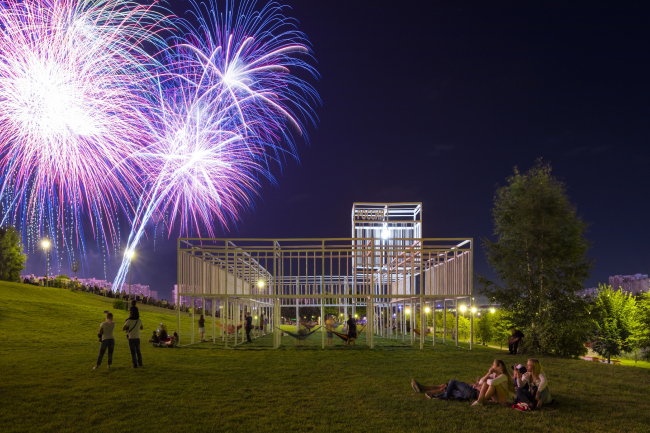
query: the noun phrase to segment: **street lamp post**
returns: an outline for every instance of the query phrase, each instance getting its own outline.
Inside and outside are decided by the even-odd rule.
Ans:
[[[129,260],[129,293],[128,297],[127,308],[130,301],[131,291],[131,268],[132,260],[136,252],[132,249],[128,250],[127,250],[125,254]]]
[[[48,262],[47,251],[50,247],[50,243],[48,239],[44,239],[43,241],[42,239],[41,245],[44,251],[45,259],[45,281],[46,287],[48,284],[48,279],[47,281],[48,275]]]

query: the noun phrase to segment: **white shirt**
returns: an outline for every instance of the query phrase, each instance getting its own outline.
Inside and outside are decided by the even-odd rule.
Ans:
[[[530,387],[534,386],[538,388],[538,392],[540,392],[546,388],[547,384],[544,372],[539,373],[537,382],[534,380],[531,372],[526,372],[522,377],[522,382],[521,387],[526,383],[528,383]]]
[[[493,373],[488,376],[487,383],[490,386],[501,387],[501,388],[507,396],[509,400],[514,399],[515,395],[508,386],[508,382],[507,377],[505,374],[496,375],[496,373]],[[483,384],[482,378],[479,383]]]
[[[130,319],[126,321],[125,326],[127,327],[126,331],[128,332],[130,331],[129,335],[129,339],[139,339],[140,337],[140,329],[142,325],[141,319],[135,320]]]

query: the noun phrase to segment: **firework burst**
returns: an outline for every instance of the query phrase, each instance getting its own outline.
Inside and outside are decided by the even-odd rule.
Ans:
[[[168,226],[171,234],[176,217],[180,220],[180,233],[191,231],[213,233],[215,220],[223,227],[236,220],[240,212],[252,205],[252,196],[257,193],[260,178],[273,179],[270,169],[273,163],[281,164],[286,156],[295,157],[294,135],[305,136],[302,121],[313,121],[311,104],[319,101],[317,93],[307,82],[292,73],[298,70],[315,77],[316,73],[304,59],[309,59],[309,46],[303,34],[296,30],[294,21],[282,15],[284,8],[276,3],[269,3],[257,12],[254,2],[243,2],[238,8],[227,3],[225,12],[221,15],[213,1],[209,5],[193,3],[192,16],[199,26],[195,28],[182,20],[177,26],[187,30],[184,35],[172,39],[165,61],[166,69],[161,75],[162,118],[150,129],[158,132],[157,139],[141,156],[147,168],[145,172],[152,186],[143,197],[127,247],[128,251],[141,239],[145,226],[155,214],[169,211]],[[126,275],[129,258],[125,257],[115,282],[119,288]]]
[[[105,241],[119,242],[113,218],[117,211],[128,209],[131,194],[140,194],[142,182],[138,177],[137,160],[129,156],[137,153],[147,138],[141,125],[155,105],[149,91],[153,87],[155,61],[142,49],[143,43],[159,43],[156,32],[163,28],[164,17],[150,7],[117,0],[78,0],[24,1],[0,0],[0,156],[2,188],[6,224],[37,224],[37,234],[63,232],[70,222],[79,242],[82,216],[89,216],[95,234]]]

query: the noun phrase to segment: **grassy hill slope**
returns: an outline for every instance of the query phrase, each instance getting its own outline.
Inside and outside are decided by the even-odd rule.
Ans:
[[[131,370],[127,341],[122,332],[116,332],[116,346],[112,371],[106,371],[106,357],[101,370],[93,371],[99,347],[96,335],[104,310],[112,310],[112,300],[81,292],[0,282],[0,424],[3,432],[24,431],[88,431],[99,432],[144,431],[371,431],[392,432],[415,431],[648,431],[650,370],[553,358],[542,358],[553,395],[560,403],[539,412],[523,413],[499,406],[470,407],[468,403],[432,401],[414,393],[408,384],[412,376],[425,383],[442,383],[454,378],[468,382],[486,371],[494,357],[503,357],[508,365],[526,360],[523,356],[513,357],[494,349],[478,347],[472,352],[441,344],[423,351],[394,347],[369,350],[362,344],[353,350],[313,350],[320,342],[320,333],[309,338],[307,347],[295,348],[290,337],[285,337],[283,350],[255,350],[270,343],[270,336],[255,341],[248,349],[227,350],[205,343],[178,349],[156,349],[143,342],[144,369]],[[162,321],[173,331],[176,326],[175,312],[143,305],[141,311],[146,337]],[[114,312],[119,326],[126,319],[127,311]],[[182,329],[189,330],[190,318],[183,314]]]

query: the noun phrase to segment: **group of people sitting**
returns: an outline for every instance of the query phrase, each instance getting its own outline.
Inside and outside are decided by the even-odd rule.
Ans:
[[[475,400],[472,405],[484,404],[491,401],[506,405],[510,405],[514,408],[522,410],[539,409],[542,405],[550,403],[552,399],[544,371],[539,360],[532,358],[527,361],[526,367],[520,364],[513,366],[513,375],[511,376],[503,360],[495,359],[492,365],[483,377],[477,377],[477,381],[473,384],[468,384],[452,379],[447,384],[428,386],[423,386],[413,379],[410,386],[418,393],[425,393],[426,398],[435,399],[452,399],[464,401]]]
[[[155,347],[166,347],[170,348],[177,347],[178,343],[178,335],[175,331],[172,336],[168,336],[165,326],[161,322],[158,332],[154,329],[152,337],[148,340]]]

